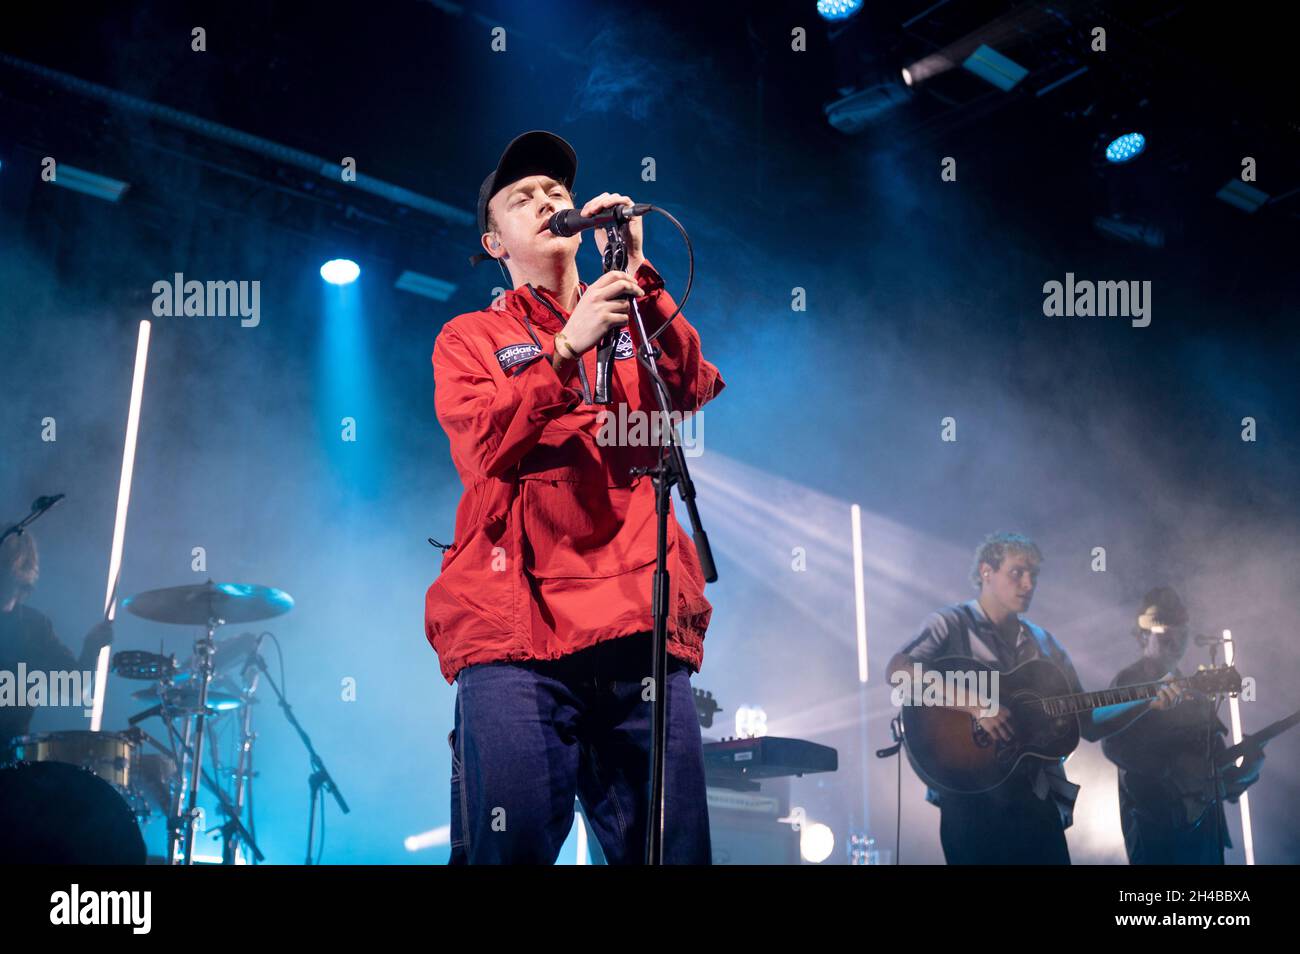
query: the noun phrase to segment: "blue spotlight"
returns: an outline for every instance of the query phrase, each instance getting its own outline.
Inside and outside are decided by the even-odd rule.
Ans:
[[[323,264],[320,269],[321,276],[326,282],[336,285],[344,285],[352,283],[358,278],[360,271],[359,266],[353,261],[346,259],[333,259]]]
[[[822,17],[829,21],[836,21],[845,20],[858,13],[862,5],[861,0],[817,0],[817,10]]]
[[[1109,162],[1118,164],[1130,161],[1144,151],[1146,143],[1144,135],[1138,132],[1132,132],[1120,136],[1111,141],[1106,148],[1105,152],[1106,158]]]

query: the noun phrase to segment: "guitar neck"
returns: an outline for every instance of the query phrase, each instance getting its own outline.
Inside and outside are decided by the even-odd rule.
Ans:
[[[1167,682],[1155,682],[1048,698],[1040,701],[1047,716],[1054,717],[1085,712],[1114,705],[1150,699],[1156,696],[1161,687],[1170,684]],[[1188,681],[1186,677],[1174,679],[1173,683],[1185,686]]]
[[[1226,750],[1221,757],[1223,766],[1231,765],[1238,758],[1243,756],[1253,749],[1262,749],[1265,743],[1300,723],[1300,710],[1289,716],[1271,724],[1263,729],[1247,736],[1239,743]]]

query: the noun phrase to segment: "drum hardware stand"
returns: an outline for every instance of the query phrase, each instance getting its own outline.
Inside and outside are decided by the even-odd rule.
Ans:
[[[244,713],[238,761],[234,776],[234,800],[203,768],[205,730],[222,714],[209,711],[213,696],[212,681],[220,663],[214,634],[219,626],[275,617],[293,609],[292,596],[274,588],[248,584],[215,583],[209,579],[206,583],[146,591],[127,598],[124,605],[134,614],[160,623],[201,626],[204,632],[195,642],[194,656],[185,675],[188,684],[177,695],[174,666],[156,665],[167,673],[160,679],[157,694],[160,704],[129,719],[132,725],[159,714],[172,741],[176,770],[172,775],[168,803],[168,864],[192,865],[200,810],[197,803],[201,784],[216,796],[227,821],[219,828],[224,837],[223,860],[233,861],[236,838],[248,846],[258,861],[264,860],[241,816],[247,796],[252,825],[252,741],[251,714]],[[248,708],[257,678],[250,678],[255,656],[264,672],[266,667],[256,652],[263,634],[258,637],[243,671],[247,685],[236,704]],[[213,769],[219,781],[223,775],[215,733],[209,731]],[[183,733],[179,731],[175,720],[184,718]],[[151,739],[154,745],[166,753],[164,746]],[[151,671],[143,678],[155,678]]]
[[[234,805],[208,773],[204,771],[201,775],[202,784],[216,797],[223,812],[228,820],[220,829],[229,841],[237,838],[247,846],[255,859],[260,863],[264,858],[252,835],[239,819],[239,813]],[[167,723],[169,734],[174,740],[170,748],[144,731],[135,727],[143,739],[159,751],[171,757],[176,765],[183,765],[192,754],[190,748],[182,743],[178,745],[171,724]],[[175,843],[180,837],[180,822],[179,807],[181,803],[179,786],[173,785],[173,799],[174,815],[169,820],[169,850],[174,858]]]
[[[189,750],[188,742],[178,739],[173,721],[185,713],[168,702],[173,676],[169,675],[162,680],[159,703],[129,718],[127,723],[155,748],[172,759],[176,771],[168,782],[169,793],[167,819],[168,834],[167,843],[167,864],[175,864],[176,845],[180,839],[180,824],[179,817],[183,791],[181,776]],[[165,745],[139,728],[137,724],[155,716],[159,717],[166,729],[170,746]]]
[[[202,764],[204,729],[206,723],[208,690],[213,670],[213,657],[215,650],[214,632],[224,621],[215,617],[208,617],[204,635],[195,642],[195,657],[197,661],[198,697],[195,709],[187,713],[181,750],[186,760],[180,773],[182,782],[178,790],[168,847],[169,863],[175,863],[175,845],[178,838],[182,844],[182,857],[179,864],[188,866],[193,864],[193,844],[200,811],[197,805],[198,792],[203,776]]]
[[[233,865],[241,842],[249,848],[256,862],[264,861],[264,857],[256,845],[250,827],[252,823],[252,746],[257,736],[251,731],[251,706],[253,689],[249,689],[244,694],[246,701],[241,718],[241,737],[237,762],[233,770],[223,770],[218,762],[215,733],[210,730],[210,749],[212,754],[213,772],[217,780],[224,781],[227,775],[233,780],[234,794],[233,799],[220,789],[215,781],[207,785],[217,796],[226,819],[218,831],[223,840],[222,853],[222,865]],[[243,822],[245,798],[247,792],[249,809],[247,827]]]
[[[239,750],[234,771],[234,794],[233,805],[236,819],[242,817],[246,793],[248,806],[248,823],[250,831],[254,823],[252,812],[253,802],[252,787],[255,774],[253,770],[253,746],[257,737],[252,728],[252,706],[260,674],[253,660],[245,664],[244,674],[247,685],[243,693],[245,704],[241,713]],[[235,859],[228,837],[223,849],[223,864],[233,864]],[[251,655],[257,659],[261,643],[266,633],[258,635]],[[256,852],[249,833],[248,845]],[[263,860],[257,852],[257,861]]]
[[[184,796],[184,769],[190,753],[190,747],[188,743],[188,714],[170,705],[164,696],[159,708],[171,745],[171,753],[177,768],[169,784],[171,792],[167,822],[168,829],[167,864],[172,865],[176,864],[176,849],[182,838],[180,817]],[[186,719],[185,734],[182,738],[176,730],[174,720],[182,717]]]

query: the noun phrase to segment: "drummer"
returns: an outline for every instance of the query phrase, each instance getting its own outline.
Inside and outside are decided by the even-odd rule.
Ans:
[[[106,621],[98,623],[85,636],[79,659],[56,637],[50,618],[23,603],[34,589],[39,576],[39,557],[35,541],[29,531],[6,538],[0,545],[0,672],[8,672],[16,682],[19,663],[25,663],[27,672],[94,672],[100,648],[112,642],[112,624]],[[35,711],[33,707],[8,704],[4,695],[0,695],[0,751],[13,737],[27,734]]]

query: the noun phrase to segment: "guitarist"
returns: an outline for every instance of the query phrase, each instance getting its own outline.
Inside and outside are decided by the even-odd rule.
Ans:
[[[1035,542],[1020,534],[1000,532],[988,536],[976,551],[970,578],[980,593],[976,599],[943,608],[927,617],[919,634],[890,660],[890,675],[945,656],[969,656],[1004,673],[1031,659],[1048,659],[1061,670],[1075,693],[1083,691],[1068,654],[1051,634],[1021,616],[1028,609],[1035,591],[1042,555]],[[927,800],[940,806],[940,837],[948,864],[1070,864],[1064,829],[1070,825],[1078,787],[1068,780],[1061,762],[1030,758],[1022,761],[1010,778],[992,791],[972,795],[928,789]],[[1143,700],[1078,715],[1081,737],[1094,742],[1125,727],[1149,705]],[[978,719],[981,726],[994,739],[1010,741],[1017,730],[1008,708],[1003,707],[993,716]],[[1170,690],[1161,689],[1160,704],[1173,704]],[[966,710],[978,718],[978,706]]]
[[[1212,698],[1173,686],[1175,707],[1150,712],[1103,744],[1104,753],[1118,768],[1121,823],[1130,864],[1224,864],[1224,847],[1232,847],[1221,799],[1216,810],[1209,755],[1219,758],[1226,748],[1223,737],[1228,731],[1218,717]],[[1157,587],[1144,596],[1134,632],[1143,653],[1140,660],[1117,673],[1113,686],[1155,681],[1167,675],[1181,676],[1178,665],[1187,648],[1189,616],[1179,595],[1172,587]],[[1259,748],[1240,765],[1224,771],[1225,797],[1234,802],[1259,778],[1263,752]]]

